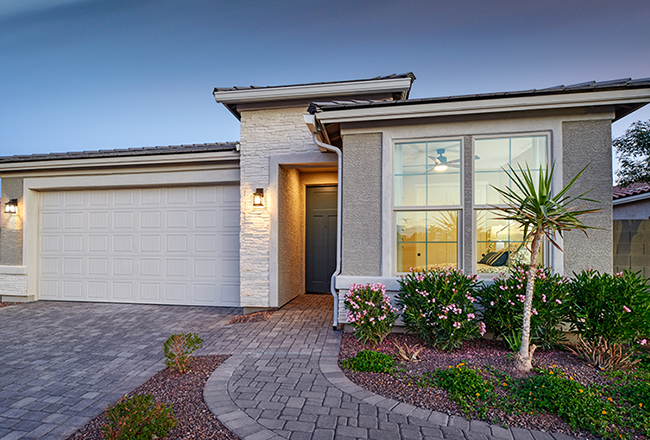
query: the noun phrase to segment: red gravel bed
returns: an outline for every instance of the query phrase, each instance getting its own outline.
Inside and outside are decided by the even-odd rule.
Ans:
[[[272,310],[266,310],[268,311],[263,311],[242,315],[237,316],[231,319],[227,324],[250,323],[266,321],[270,318],[274,311]]]
[[[217,367],[226,360],[229,356],[198,356],[193,358],[190,371],[185,374],[175,373],[166,368],[158,373],[141,386],[132,391],[129,395],[152,393],[155,399],[166,404],[173,403],[173,413],[177,421],[177,425],[165,439],[171,440],[184,439],[203,439],[207,440],[218,439],[226,439],[235,440],[240,439],[222,425],[210,411],[203,401],[203,390],[206,382]],[[71,436],[66,440],[100,440],[104,438],[100,428],[105,422],[104,413],[91,421],[84,427]]]
[[[487,370],[489,366],[514,377],[522,377],[514,370],[513,355],[501,342],[483,339],[468,340],[462,347],[450,353],[427,347],[412,335],[392,333],[388,336],[380,346],[369,346],[365,348],[389,354],[396,354],[394,342],[411,347],[418,344],[424,348],[420,354],[421,362],[398,362],[397,368],[403,371],[398,377],[380,373],[364,373],[343,369],[344,374],[353,382],[362,387],[382,396],[428,409],[465,417],[478,418],[478,414],[463,414],[459,405],[449,399],[446,391],[435,387],[421,388],[408,379],[439,368],[454,367],[463,362],[468,367],[482,370],[485,376],[492,376]],[[574,430],[558,416],[546,414],[511,414],[498,409],[490,409],[487,414],[486,421],[506,426],[564,433],[573,437],[596,438],[592,433]],[[597,370],[570,353],[556,350],[538,350],[534,354],[534,367],[545,368],[556,367],[583,384],[603,384],[611,382],[608,378],[599,374]],[[339,360],[354,357],[364,346],[350,333],[344,333]],[[496,392],[506,392],[495,387]]]
[[[20,304],[21,303],[11,302],[0,302],[0,308],[1,308],[14,305]]]

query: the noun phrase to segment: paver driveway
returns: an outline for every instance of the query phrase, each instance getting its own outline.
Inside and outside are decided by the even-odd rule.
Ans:
[[[232,316],[240,313],[239,309],[200,307],[117,304],[49,302],[42,301],[10,307],[0,308],[0,440],[27,439],[64,439],[100,413],[107,405],[115,402],[127,392],[138,386],[163,368],[163,343],[173,333],[190,331],[199,333],[211,345],[218,339],[219,331]]]

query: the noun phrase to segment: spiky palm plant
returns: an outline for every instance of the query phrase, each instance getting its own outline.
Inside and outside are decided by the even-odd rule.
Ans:
[[[503,197],[506,207],[493,206],[491,207],[502,212],[500,219],[513,221],[521,225],[523,232],[523,240],[517,252],[524,246],[528,246],[531,256],[527,276],[527,282],[523,314],[522,339],[516,363],[516,370],[528,372],[532,369],[532,359],[536,346],[530,344],[530,322],[536,271],[535,270],[537,258],[544,236],[553,246],[562,251],[556,240],[558,234],[561,238],[566,230],[579,230],[587,234],[586,229],[596,229],[583,224],[578,217],[585,214],[595,212],[600,209],[584,209],[584,205],[576,207],[570,207],[575,201],[588,202],[599,202],[585,197],[590,190],[577,196],[567,195],[568,191],[588,167],[583,168],[564,188],[553,196],[551,189],[555,165],[539,173],[537,185],[530,169],[527,164],[525,171],[518,163],[519,173],[509,164],[509,170],[502,168],[514,186],[509,188],[502,189],[492,186]]]

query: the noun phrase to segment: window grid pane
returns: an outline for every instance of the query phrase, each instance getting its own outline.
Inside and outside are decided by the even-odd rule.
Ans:
[[[416,270],[423,270],[441,267],[456,266],[458,259],[458,211],[410,211],[408,212],[398,212],[396,216],[397,238],[397,272],[407,272],[412,268]]]

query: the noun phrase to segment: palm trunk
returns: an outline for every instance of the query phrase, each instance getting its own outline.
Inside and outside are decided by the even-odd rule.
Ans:
[[[530,346],[530,325],[534,288],[536,273],[536,261],[540,249],[543,234],[542,231],[537,231],[534,236],[531,248],[531,261],[528,269],[526,290],[523,314],[522,339],[519,354],[516,362],[515,369],[524,372],[529,372],[532,368],[532,359],[536,346],[534,345]]]

